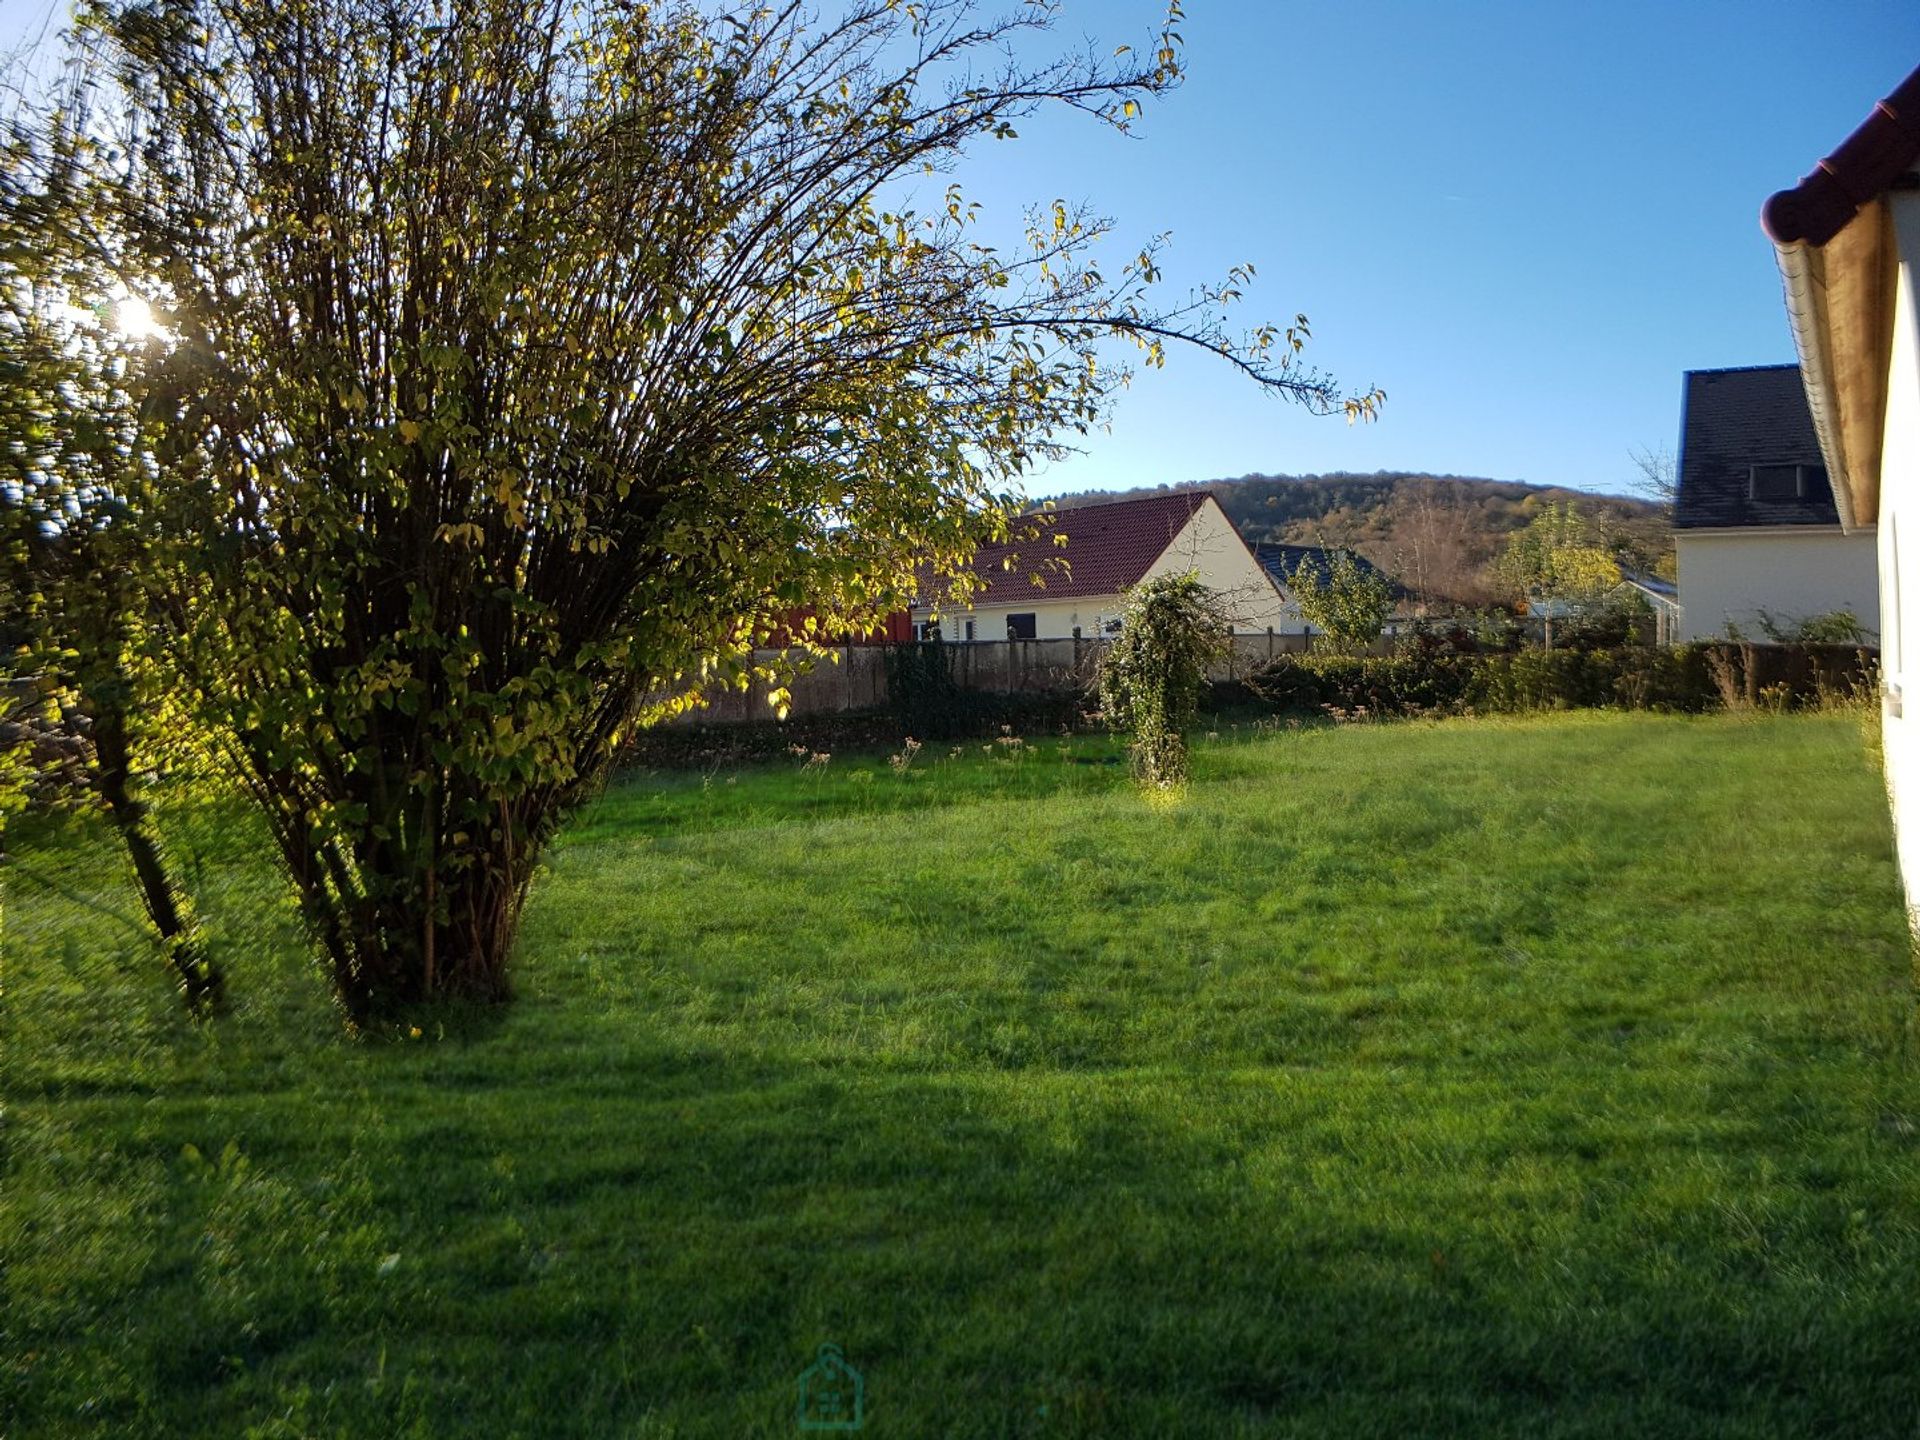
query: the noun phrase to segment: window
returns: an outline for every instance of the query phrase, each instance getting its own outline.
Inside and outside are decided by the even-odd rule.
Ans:
[[[1035,613],[1021,613],[1007,615],[1007,635],[1009,640],[1023,639],[1028,640],[1035,639],[1037,634],[1037,617]]]
[[[924,642],[939,642],[942,638],[940,624],[932,622],[925,622],[918,627],[919,634],[918,638]]]
[[[969,642],[976,640],[976,622],[972,619],[967,619],[964,624],[964,639]]]
[[[1757,501],[1788,501],[1817,497],[1826,489],[1827,479],[1824,467],[1813,465],[1779,464],[1750,466],[1749,483],[1749,499]]]

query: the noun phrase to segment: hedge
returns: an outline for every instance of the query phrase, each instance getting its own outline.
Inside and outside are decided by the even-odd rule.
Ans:
[[[1251,677],[1211,685],[1206,707],[1215,712],[1321,714],[1331,711],[1386,716],[1458,713],[1513,713],[1598,707],[1685,712],[1804,704],[1835,696],[1868,694],[1877,670],[1875,652],[1848,645],[1766,645],[1718,641],[1678,647],[1634,646],[1485,653],[1413,650],[1387,656],[1285,655]],[[780,723],[663,726],[635,738],[624,757],[626,763],[667,768],[715,766],[783,756],[796,744],[818,752],[896,747],[906,735],[921,739],[989,738],[1005,726],[1025,735],[1088,727],[1095,699],[1075,692],[1019,693],[961,690],[920,674],[897,679],[889,709],[794,718]]]
[[[1213,687],[1212,704],[1219,709],[1258,708],[1297,713],[1324,711],[1394,715],[1455,712],[1507,713],[1602,707],[1688,712],[1778,704],[1783,707],[1859,691],[1872,682],[1875,654],[1855,646],[1767,645],[1718,642],[1671,647],[1643,646],[1479,654],[1406,652],[1386,657],[1315,654],[1281,657],[1253,676]]]

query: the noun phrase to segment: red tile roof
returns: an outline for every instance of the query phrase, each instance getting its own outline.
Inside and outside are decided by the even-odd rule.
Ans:
[[[1802,243],[1818,247],[1827,244],[1851,221],[1859,209],[1888,189],[1920,158],[1920,69],[1913,71],[1838,148],[1794,188],[1773,194],[1762,209],[1762,225],[1769,237],[1778,245]]]
[[[971,568],[988,582],[970,598],[976,607],[1113,594],[1138,582],[1200,508],[1212,498],[1207,491],[1193,490],[1039,513],[1028,518],[1040,526],[1039,537],[980,549]],[[1060,548],[1051,537],[1066,534],[1067,544]],[[1036,575],[1044,582],[1044,589],[1033,582]]]

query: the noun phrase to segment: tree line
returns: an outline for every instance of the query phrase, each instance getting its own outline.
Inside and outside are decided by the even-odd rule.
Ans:
[[[1555,506],[1573,505],[1600,545],[1626,570],[1672,578],[1673,550],[1669,507],[1659,500],[1630,495],[1595,495],[1554,486],[1415,472],[1381,472],[1369,475],[1254,475],[1169,488],[1207,488],[1247,540],[1352,548],[1420,597],[1439,604],[1474,607],[1513,602],[1518,597],[1496,567],[1512,536]],[[1085,492],[1059,498],[1063,506],[1117,498],[1108,494]]]

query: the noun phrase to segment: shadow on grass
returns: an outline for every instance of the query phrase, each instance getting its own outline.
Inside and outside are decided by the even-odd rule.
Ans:
[[[1341,1078],[982,1072],[923,1078],[643,1046],[621,1057],[591,1046],[476,1090],[441,1085],[385,1047],[332,1056],[314,1093],[237,1098],[215,1117],[188,1094],[161,1094],[134,1116],[102,1116],[89,1158],[68,1154],[73,1189],[32,1195],[26,1222],[90,1238],[64,1255],[38,1246],[13,1276],[8,1410],[24,1434],[257,1433],[780,1436],[792,1432],[793,1379],[821,1342],[834,1341],[866,1375],[869,1416],[889,1434],[1087,1436],[1442,1432],[1641,1435],[1873,1433],[1920,1402],[1902,1336],[1904,1268],[1859,1270],[1840,1236],[1805,1236],[1790,1270],[1749,1252],[1738,1178],[1687,1165],[1665,1174],[1642,1153],[1604,1154],[1544,1186],[1489,1107],[1495,1145],[1461,1142],[1410,1086],[1363,1096],[1406,1155],[1447,1152],[1457,1174],[1360,1153]],[[29,1131],[26,1160],[45,1165],[51,1133]],[[109,1187],[141,1204],[75,1209]],[[1662,1198],[1680,1182],[1700,1187],[1687,1206]]]

